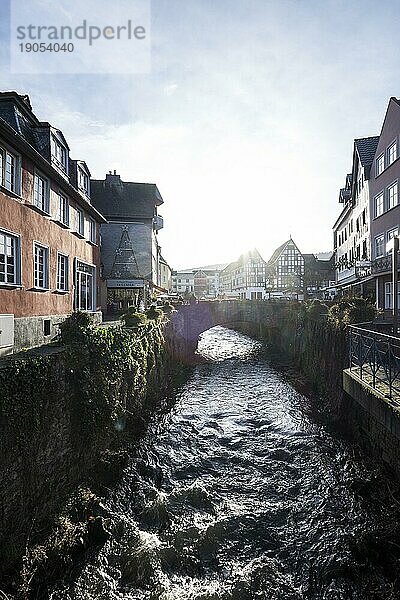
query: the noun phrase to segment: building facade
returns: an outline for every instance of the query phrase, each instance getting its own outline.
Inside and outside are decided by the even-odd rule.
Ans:
[[[172,275],[172,292],[182,296],[194,296],[198,299],[212,299],[218,297],[220,290],[220,285],[219,287],[221,266],[211,267],[207,267],[195,269],[191,269],[180,271],[174,271]]]
[[[51,341],[58,332],[58,324],[74,310],[98,311],[99,256],[99,225],[106,221],[92,204],[90,194],[90,174],[85,162],[70,159],[69,147],[61,131],[46,122],[41,122],[32,111],[29,97],[12,92],[0,93],[0,341],[0,353],[7,353]]]
[[[167,261],[163,257],[161,253],[161,248],[159,251],[159,284],[162,289],[163,293],[168,293],[172,291],[172,270]]]
[[[131,305],[138,305],[156,291],[162,291],[160,261],[161,254],[158,242],[158,232],[163,226],[163,219],[158,213],[158,207],[164,203],[156,184],[124,182],[115,171],[107,174],[105,180],[91,180],[92,198],[93,205],[106,217],[107,222],[101,226],[101,258],[103,277],[106,283],[102,293],[102,308],[124,309]]]
[[[333,300],[337,292],[336,288],[335,269],[335,254],[333,250],[327,253],[315,254],[303,254],[304,262],[304,288],[305,296],[309,299],[315,298],[323,300]]]
[[[275,250],[267,264],[267,281],[266,285],[269,298],[278,298],[282,297],[300,299],[304,299],[304,258],[293,240],[291,238]]]
[[[371,258],[371,226],[372,220],[370,207],[371,185],[371,168],[378,143],[380,137],[374,136],[354,140],[352,172],[346,176],[345,187],[340,190],[339,201],[343,208],[333,227],[334,239],[334,246],[336,257],[336,283],[339,290],[352,289],[352,293],[365,294],[365,272],[369,269]]]
[[[223,297],[236,297],[240,299],[257,300],[263,300],[266,296],[266,263],[258,251],[255,249],[240,256],[238,260],[226,266],[220,275],[220,295]]]

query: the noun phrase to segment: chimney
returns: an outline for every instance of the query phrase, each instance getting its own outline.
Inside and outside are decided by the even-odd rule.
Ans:
[[[120,175],[116,173],[118,172],[114,169],[113,174],[111,170],[106,176],[106,181],[105,179],[106,184],[111,185],[121,185],[121,180]]]

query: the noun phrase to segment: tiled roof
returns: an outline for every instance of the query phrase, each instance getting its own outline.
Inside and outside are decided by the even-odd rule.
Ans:
[[[289,239],[279,246],[273,253],[271,257],[268,262],[268,264],[273,263],[275,262],[285,248],[286,246],[291,240]]]
[[[379,140],[379,136],[374,136],[365,138],[355,139],[355,143],[360,159],[362,166],[369,166],[372,164],[373,160]]]
[[[126,218],[140,218],[151,219],[154,215],[154,208],[164,202],[155,184],[143,183],[124,182],[119,178],[115,181],[101,180],[91,180],[91,196],[92,204],[107,218],[111,219],[119,217]]]

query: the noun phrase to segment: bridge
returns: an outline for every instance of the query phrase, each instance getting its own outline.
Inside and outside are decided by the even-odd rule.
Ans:
[[[193,304],[180,306],[176,312],[172,313],[168,336],[172,343],[174,351],[181,359],[187,360],[194,356],[200,335],[209,329],[219,325],[240,330],[246,333],[262,336],[265,327],[273,327],[276,322],[276,314],[274,303],[263,301],[229,300],[203,301]]]

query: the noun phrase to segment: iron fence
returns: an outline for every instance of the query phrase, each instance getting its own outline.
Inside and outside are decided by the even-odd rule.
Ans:
[[[400,338],[377,330],[377,326],[370,323],[349,326],[349,362],[351,372],[378,392],[386,397],[400,402]]]

